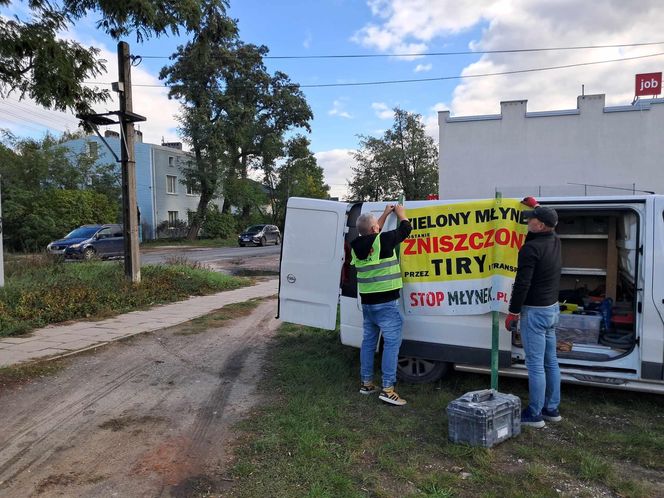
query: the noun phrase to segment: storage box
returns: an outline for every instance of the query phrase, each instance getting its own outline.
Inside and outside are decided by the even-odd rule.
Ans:
[[[602,326],[603,317],[600,315],[560,314],[559,323],[556,329],[556,334],[557,340],[583,344],[597,344]]]
[[[514,395],[500,393],[493,389],[470,392],[449,403],[447,407],[449,433],[448,437],[451,442],[458,443],[466,443],[472,446],[477,446],[489,448],[509,438],[520,434],[521,430],[520,420],[521,406],[520,399]]]

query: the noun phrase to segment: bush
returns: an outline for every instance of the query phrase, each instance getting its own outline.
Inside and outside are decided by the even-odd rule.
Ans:
[[[237,224],[233,216],[228,213],[221,213],[216,205],[208,208],[205,221],[202,227],[202,235],[206,238],[214,238],[227,239],[237,234]]]
[[[115,222],[117,214],[116,205],[103,194],[87,190],[82,191],[57,189],[50,189],[37,193],[16,189],[8,192],[8,196],[3,199],[3,219],[5,243],[8,249],[16,251],[42,251],[50,241],[61,238],[73,229],[85,224],[106,223]]]
[[[185,221],[181,220],[176,220],[174,224],[171,224],[167,219],[158,224],[156,232],[156,239],[163,239],[165,238],[170,239],[180,239],[186,237],[189,229],[188,225]]]

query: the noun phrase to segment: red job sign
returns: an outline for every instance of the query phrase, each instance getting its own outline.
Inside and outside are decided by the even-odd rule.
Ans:
[[[661,94],[662,80],[662,71],[657,73],[653,73],[637,74],[635,82],[635,96],[646,96],[659,95]]]

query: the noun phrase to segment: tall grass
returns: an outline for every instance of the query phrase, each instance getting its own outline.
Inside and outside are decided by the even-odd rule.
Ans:
[[[142,282],[138,285],[133,285],[125,279],[122,262],[97,262],[69,263],[40,256],[13,259],[8,266],[5,287],[0,290],[0,336],[16,335],[49,324],[85,318],[99,318],[146,307],[154,304],[172,302],[193,295],[202,295],[240,287],[251,283],[248,279],[233,277],[186,264],[142,266]]]

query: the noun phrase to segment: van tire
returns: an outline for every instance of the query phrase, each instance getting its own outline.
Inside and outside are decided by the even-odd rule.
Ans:
[[[260,246],[266,246],[267,242],[265,236],[263,236],[260,240]]]
[[[435,382],[443,377],[451,370],[452,364],[448,362],[422,359],[422,358],[399,356],[397,367],[397,376],[400,381],[411,384],[422,384]]]
[[[95,250],[91,247],[89,247],[84,249],[83,254],[83,259],[88,261],[94,259],[96,254]]]

